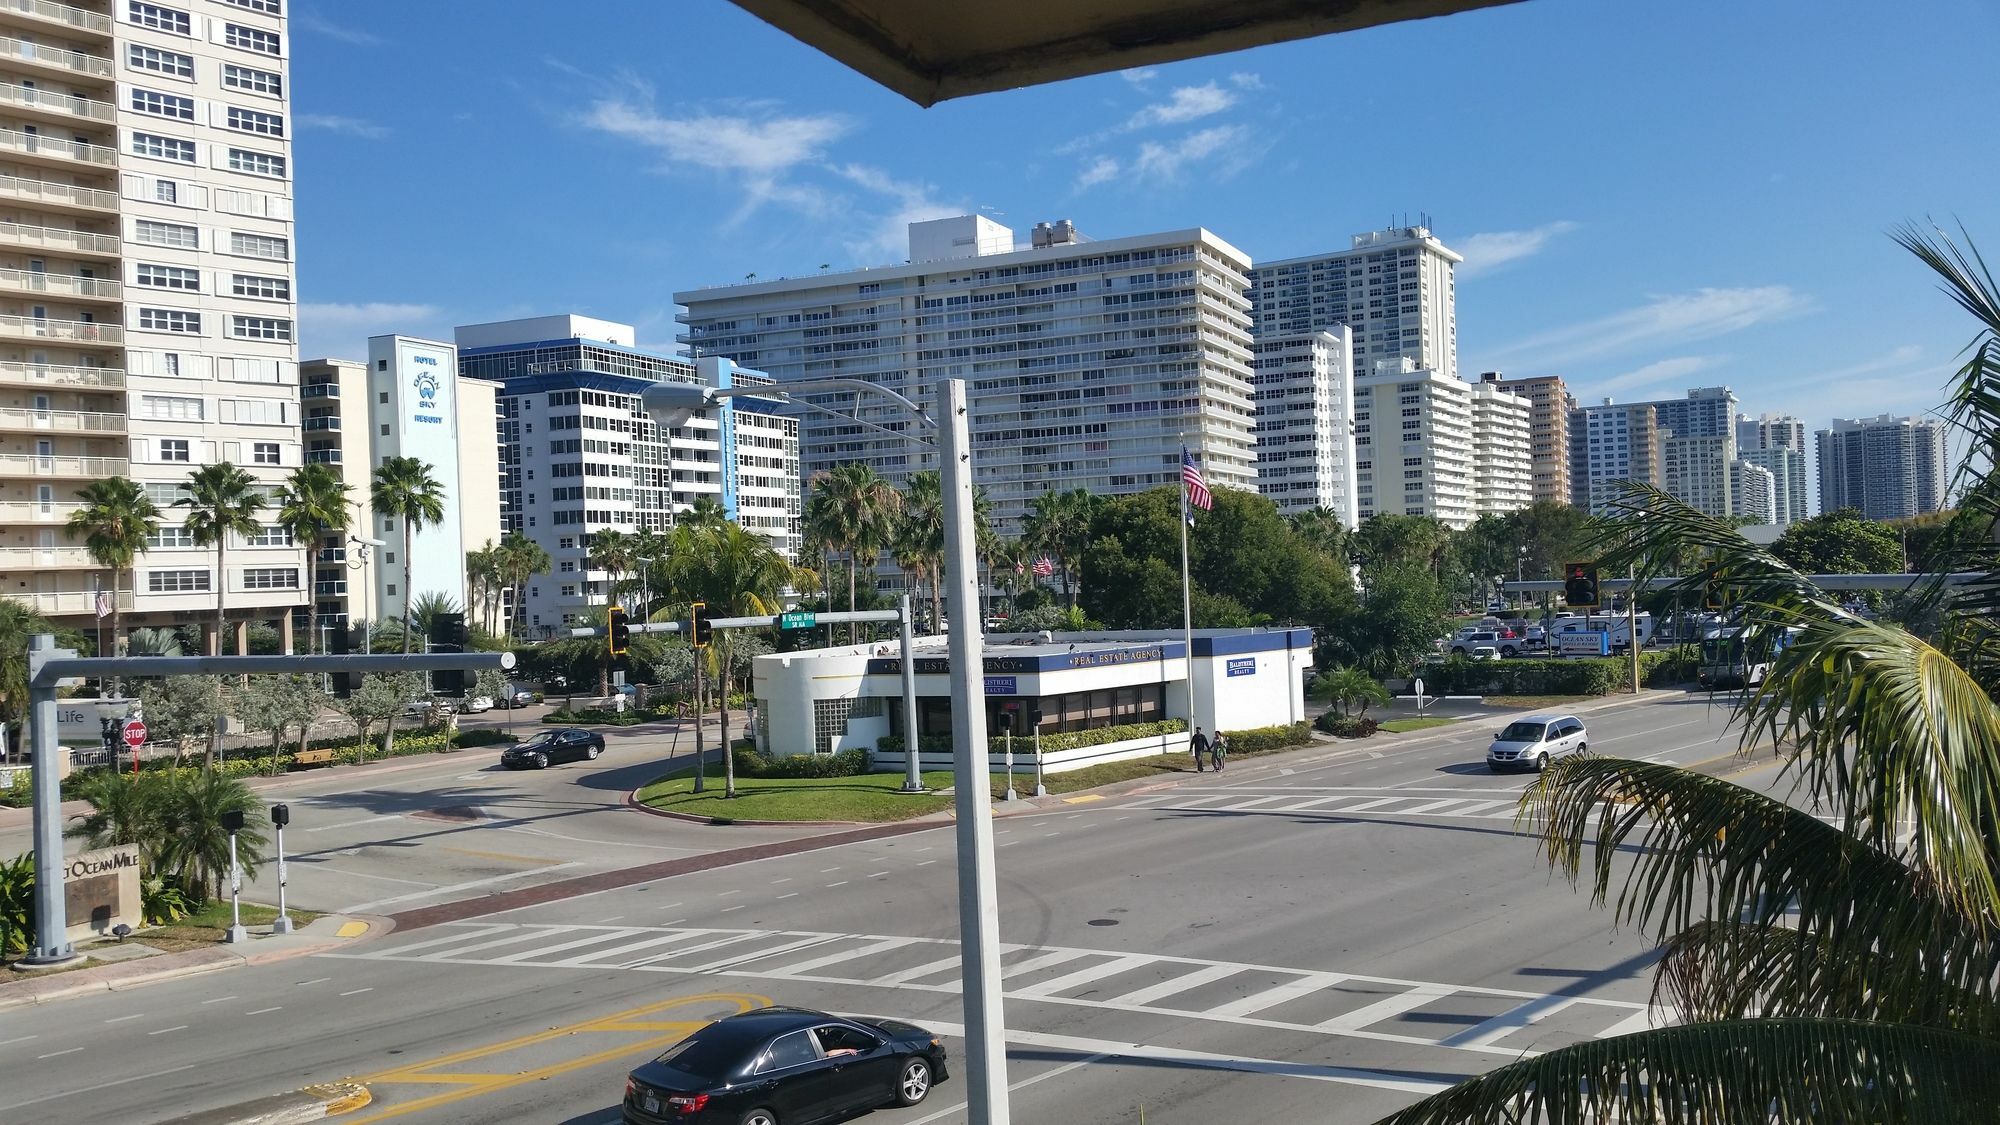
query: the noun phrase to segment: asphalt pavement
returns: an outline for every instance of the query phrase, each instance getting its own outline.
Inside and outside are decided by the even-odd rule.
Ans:
[[[1653,949],[1551,874],[1513,815],[1527,776],[1489,774],[1480,757],[1502,714],[1477,709],[1455,726],[1256,759],[1113,795],[1081,794],[996,819],[1011,1100],[1017,1121],[1196,1123],[1240,1119],[1366,1122],[1445,1084],[1535,1051],[1648,1025]],[[624,1071],[707,1019],[768,1001],[906,1018],[942,1031],[961,1062],[954,840],[948,826],[775,856],[532,902],[509,881],[454,889],[459,851],[553,858],[550,829],[625,857],[679,847],[689,830],[747,844],[756,830],[683,825],[614,807],[618,784],[658,765],[620,760],[633,746],[563,775],[407,774],[371,806],[304,806],[353,855],[325,858],[328,902],[370,882],[351,861],[394,863],[425,892],[382,912],[457,897],[489,900],[459,920],[428,924],[414,911],[394,933],[317,955],[9,1012],[0,1033],[0,1120],[152,1121],[344,1077],[368,1082],[375,1102],[346,1121],[613,1122]],[[1723,757],[1736,746],[1726,709],[1695,695],[1583,712],[1596,752],[1690,765]],[[962,1075],[914,1109],[877,1111],[866,1120],[901,1125],[964,1121]],[[415,814],[445,800],[511,814],[436,827]]]

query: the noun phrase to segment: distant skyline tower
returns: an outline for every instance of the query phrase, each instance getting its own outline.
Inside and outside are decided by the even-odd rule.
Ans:
[[[1885,414],[1865,419],[1833,419],[1831,427],[1817,432],[1821,514],[1853,507],[1872,520],[1904,518],[1942,509],[1949,484],[1945,423],[1925,417],[1897,417]]]
[[[1398,227],[1353,235],[1348,249],[1266,261],[1249,271],[1257,334],[1292,335],[1346,324],[1353,330],[1353,368],[1363,375],[1374,372],[1377,362],[1402,359],[1455,380],[1459,377],[1455,306],[1455,266],[1464,260],[1423,225]]]

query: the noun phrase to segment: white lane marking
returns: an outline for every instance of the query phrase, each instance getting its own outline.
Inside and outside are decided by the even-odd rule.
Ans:
[[[1445,798],[1428,801],[1412,807],[1397,810],[1397,815],[1419,815],[1466,803],[1463,798]]]
[[[23,1042],[27,1042],[39,1037],[36,1033],[7,1040],[0,1040],[0,1046],[5,1046]]]
[[[270,1013],[282,1010],[282,1006],[274,1006],[246,1012],[245,1016],[251,1016]]]
[[[1655,1009],[1643,1008],[1599,1033],[1599,1036],[1605,1038],[1640,1032],[1667,1025],[1677,1019],[1677,1013],[1672,1009]]]
[[[189,1070],[207,1063],[194,1063],[138,1075],[132,1075],[80,1088],[71,1088],[60,1093],[0,1106],[0,1110],[14,1110],[54,1100],[72,1098],[78,1095],[129,1083],[143,1081]]]
[[[304,987],[320,983],[324,983],[332,979],[331,977],[322,977],[307,981],[297,982],[297,987]]]
[[[848,881],[843,880],[830,883],[825,885],[829,888],[837,887],[843,885],[847,885]]]
[[[145,1013],[139,1013],[118,1017],[110,1018],[103,1021],[104,1023],[109,1024],[124,1022],[137,1019],[144,1018]]]
[[[1393,996],[1322,1022],[1318,1026],[1327,1030],[1344,1031],[1360,1030],[1371,1024],[1395,1017],[1450,994],[1454,991],[1450,986],[1438,984],[1421,984],[1397,996]]]
[[[84,1048],[80,1046],[37,1056],[37,1061],[48,1059],[82,1051]]]
[[[368,992],[373,991],[372,985],[370,986],[338,993],[338,997],[343,998]]]
[[[784,877],[782,878],[774,879],[770,881],[772,885],[775,885],[792,881],[791,877]]]
[[[879,939],[862,946],[792,964],[767,969],[768,975],[785,976],[805,973],[842,962],[886,952],[917,943],[921,939],[901,937]]]
[[[1203,1014],[1218,1018],[1224,1018],[1249,1015],[1313,993],[1347,979],[1345,974],[1326,972],[1304,974],[1296,979],[1208,1010]]]
[[[885,877],[891,873],[887,871],[877,871],[869,874],[868,878],[876,878]]]
[[[1705,717],[1675,723],[1650,726],[1643,730],[1600,738],[1590,737],[1588,741],[1594,744],[1606,744],[1634,738],[1645,737],[1669,729],[1707,722]]]
[[[623,915],[615,915],[602,919],[600,919],[597,924],[608,924],[619,920],[623,918]]]
[[[212,1004],[224,1002],[239,998],[234,994],[200,1001],[199,1003],[204,1006]]]
[[[1442,1040],[1443,1046],[1459,1046],[1467,1044],[1489,1046],[1512,1033],[1579,1002],[1579,997],[1551,995],[1525,1002]]]
[[[430,889],[348,906],[333,912],[341,914],[369,913],[381,907],[443,894],[448,894],[540,874],[551,874],[558,871],[584,866],[580,861],[572,861],[550,866],[503,874],[465,882],[435,887]]]
[[[430,887],[436,885],[429,882],[381,875],[341,868],[327,868],[344,877],[358,877],[409,886]],[[338,850],[335,854],[352,857],[359,854],[359,848]]]
[[[766,958],[825,944],[839,939],[843,935],[835,934],[817,934],[804,937],[773,947],[745,954],[739,954],[703,964],[683,967],[690,972],[711,972],[747,964]]]
[[[746,904],[740,904],[732,906],[725,907],[718,911],[718,913],[730,912],[738,910],[744,909]]]
[[[713,931],[689,930],[661,936],[656,933],[650,938],[589,952],[549,963],[570,966],[591,964],[600,958],[619,957],[629,953],[658,946],[668,946],[708,935]],[[706,944],[689,948],[707,948]],[[641,961],[628,962],[635,965]],[[648,931],[633,931],[639,933]]]
[[[879,986],[890,986],[899,985],[943,972],[960,965],[963,958],[955,954],[951,956],[874,978],[866,983]],[[797,976],[801,974],[793,973],[788,975]]]
[[[398,814],[381,814],[358,819],[323,825],[297,830],[308,834],[361,826],[386,821],[399,821],[403,818]]]
[[[1111,976],[1152,963],[1154,957],[1134,954],[1121,957],[1034,985],[1013,991],[1015,996],[1031,998],[1057,994],[1101,978]]]
[[[779,901],[793,897],[798,897],[799,892],[791,892],[789,893],[777,896],[776,900]]]
[[[433,961],[451,958],[490,948],[497,948],[563,931],[544,928],[524,927],[484,941],[465,946],[456,947],[448,951],[424,955],[417,960]]]
[[[934,859],[920,861],[914,866],[922,866],[931,865],[937,863],[938,861]]]
[[[1343,808],[1337,811],[1343,815],[1367,810],[1409,799],[1404,796],[1378,798],[1367,800],[1355,805]]]
[[[187,1029],[189,1025],[177,1025],[177,1026],[148,1032],[148,1036],[157,1036]]]
[[[742,893],[740,889],[735,889],[725,890],[717,893],[715,897],[728,897]]]
[[[1165,998],[1242,972],[1244,967],[1234,964],[1215,964],[1108,1000],[1107,1005],[1121,1007],[1148,1007]]]
[[[398,948],[397,953],[402,956],[432,946],[445,945],[471,937],[483,937],[499,931],[515,929],[515,925],[504,923],[471,923],[466,927],[477,931],[473,933],[460,932],[455,934],[448,933],[442,936],[418,942]]]

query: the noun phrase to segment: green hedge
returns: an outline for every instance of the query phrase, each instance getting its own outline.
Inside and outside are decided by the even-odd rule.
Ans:
[[[1363,738],[1371,736],[1377,732],[1379,723],[1371,716],[1343,716],[1336,711],[1328,711],[1319,716],[1313,723],[1313,727],[1321,732],[1345,738]]]
[[[1526,659],[1478,662],[1455,657],[1425,666],[1420,673],[1430,694],[1603,695],[1630,687],[1631,665],[1629,657]],[[1693,680],[1699,654],[1686,647],[1662,651],[1641,651],[1640,674],[1643,685],[1658,687],[1673,686]]]
[[[740,777],[761,778],[829,778],[855,776],[868,772],[869,764],[867,751],[855,747],[830,754],[801,754],[769,759],[751,749],[739,745],[733,752],[735,774]]]
[[[1311,725],[1303,720],[1297,723],[1226,732],[1229,755],[1254,754],[1298,747],[1312,744]]]
[[[1184,720],[1172,719],[1157,722],[1128,724],[1079,731],[1044,734],[1040,740],[1044,753],[1090,747],[1134,739],[1184,733],[1188,727]],[[949,754],[954,750],[950,735],[925,735],[921,743],[922,753]],[[876,750],[884,752],[901,752],[904,748],[902,737],[891,734],[878,739]],[[1024,736],[1012,740],[1015,753],[1033,753],[1033,737]],[[1005,736],[989,738],[989,754],[1002,755],[1009,747]],[[1266,731],[1290,728],[1261,728]],[[1231,735],[1232,747],[1236,738]]]

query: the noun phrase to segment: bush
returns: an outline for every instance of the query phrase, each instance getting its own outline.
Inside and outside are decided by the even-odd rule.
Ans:
[[[1230,755],[1263,753],[1312,744],[1309,723],[1302,721],[1296,723],[1235,731],[1225,731]]]
[[[1184,733],[1188,727],[1184,720],[1172,719],[1157,722],[1127,724],[1079,731],[1044,734],[1041,738],[1041,748],[1045,753],[1082,748],[1141,738]],[[954,750],[950,735],[924,735],[920,747],[923,753],[948,754]],[[904,748],[902,737],[891,734],[878,739],[876,750],[884,752],[901,752]],[[1034,745],[1031,735],[1013,739],[1015,753],[1033,753]],[[1006,736],[989,738],[989,754],[998,755],[1005,753],[1008,747]],[[1290,728],[1262,728],[1262,731],[1283,730]]]
[[[1371,716],[1343,716],[1334,711],[1328,711],[1317,718],[1312,724],[1314,728],[1322,732],[1344,738],[1364,738],[1376,734],[1379,723]]]
[[[518,741],[515,736],[499,730],[485,729],[460,730],[454,740],[454,746],[467,747],[508,744]]]
[[[735,773],[740,777],[763,778],[829,778],[855,776],[868,772],[869,765],[867,752],[859,748],[852,748],[831,754],[803,754],[770,759],[747,747],[739,746],[733,751]]]

